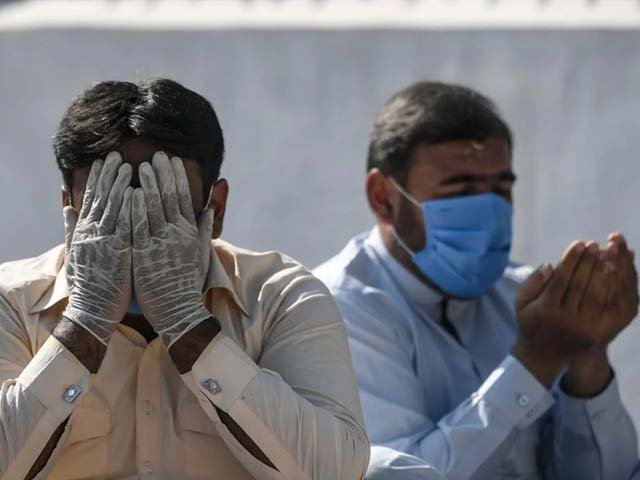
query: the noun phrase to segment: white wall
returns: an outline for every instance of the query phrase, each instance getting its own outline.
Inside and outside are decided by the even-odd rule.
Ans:
[[[636,219],[640,165],[640,125],[638,89],[640,82],[640,31],[428,31],[410,30],[276,31],[254,30],[144,32],[81,29],[51,30],[0,30],[0,261],[34,255],[63,240],[58,176],[49,141],[69,100],[93,81],[108,79],[132,80],[156,76],[169,76],[210,98],[219,114],[227,140],[227,157],[222,171],[232,184],[225,238],[251,249],[281,249],[312,267],[341,248],[349,237],[372,224],[362,195],[367,139],[374,113],[391,93],[413,81],[426,78],[465,83],[491,96],[501,107],[516,134],[515,168],[520,178],[516,191],[516,258],[533,263],[556,260],[567,243],[578,238],[603,240],[611,230],[624,230],[632,244],[640,248],[640,224]],[[616,345],[615,356],[625,397],[640,421],[640,381],[634,356],[640,327],[636,326]]]

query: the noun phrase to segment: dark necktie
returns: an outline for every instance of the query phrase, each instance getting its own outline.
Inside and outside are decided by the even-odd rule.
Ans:
[[[448,304],[449,300],[448,298],[444,298],[441,304],[441,324],[444,329],[460,344],[460,340],[458,334],[454,326],[448,318],[447,309]]]

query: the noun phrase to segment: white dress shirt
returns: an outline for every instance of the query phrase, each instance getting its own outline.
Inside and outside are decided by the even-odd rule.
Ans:
[[[432,468],[450,480],[473,479],[621,480],[630,476],[637,458],[637,440],[630,418],[621,403],[615,378],[599,396],[589,399],[572,398],[556,388],[550,393],[509,353],[517,334],[515,299],[518,288],[531,271],[529,267],[510,266],[491,291],[479,299],[469,300],[444,299],[442,295],[426,285],[391,257],[383,244],[378,229],[374,228],[370,233],[357,236],[336,256],[317,268],[314,273],[325,282],[332,292],[345,319],[368,431],[372,444],[401,452],[410,460],[402,464],[403,478],[431,478]],[[443,327],[444,314],[455,330],[453,335]]]
[[[89,479],[228,480],[359,480],[365,473],[369,452],[344,324],[328,289],[295,261],[276,252],[256,253],[216,240],[213,247],[204,303],[221,323],[222,330],[200,355],[190,372],[180,375],[160,338],[148,342],[135,330],[120,323],[111,339],[99,371],[92,375],[51,333],[66,306],[68,293],[62,245],[38,257],[0,265],[0,480],[23,480],[58,426],[68,418],[64,433],[37,480]],[[218,412],[226,412],[271,461],[275,469],[254,457],[235,437],[220,418]]]

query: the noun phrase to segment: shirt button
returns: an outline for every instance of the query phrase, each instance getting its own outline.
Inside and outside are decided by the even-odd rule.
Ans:
[[[521,394],[517,396],[517,401],[520,406],[525,407],[529,405],[530,403],[530,399],[527,395]]]
[[[208,378],[202,382],[202,386],[209,392],[212,394],[216,394],[220,392],[222,390],[219,384],[214,380],[210,378]]]
[[[76,399],[82,392],[82,388],[77,385],[71,385],[73,386],[69,386],[64,392],[63,395],[63,399],[68,403],[73,403]]]

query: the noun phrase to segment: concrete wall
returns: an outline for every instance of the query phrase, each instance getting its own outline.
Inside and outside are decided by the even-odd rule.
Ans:
[[[516,258],[528,262],[555,261],[568,243],[577,238],[604,240],[610,230],[624,230],[633,245],[640,246],[640,224],[636,221],[637,185],[640,168],[640,125],[638,89],[640,82],[640,31],[474,31],[324,31],[320,32],[288,31],[128,32],[100,30],[0,31],[0,261],[34,255],[63,240],[58,176],[49,140],[70,99],[93,81],[108,79],[133,80],[157,76],[171,77],[210,98],[219,114],[226,135],[228,155],[222,171],[232,184],[225,239],[252,249],[279,249],[312,267],[341,248],[348,238],[372,224],[362,193],[368,132],[375,112],[389,95],[409,83],[424,78],[464,83],[486,93],[498,103],[516,134],[515,168],[520,177],[516,190]],[[640,339],[640,327],[634,327],[616,344],[615,358],[626,399],[640,421],[640,383],[634,358],[636,339]]]

